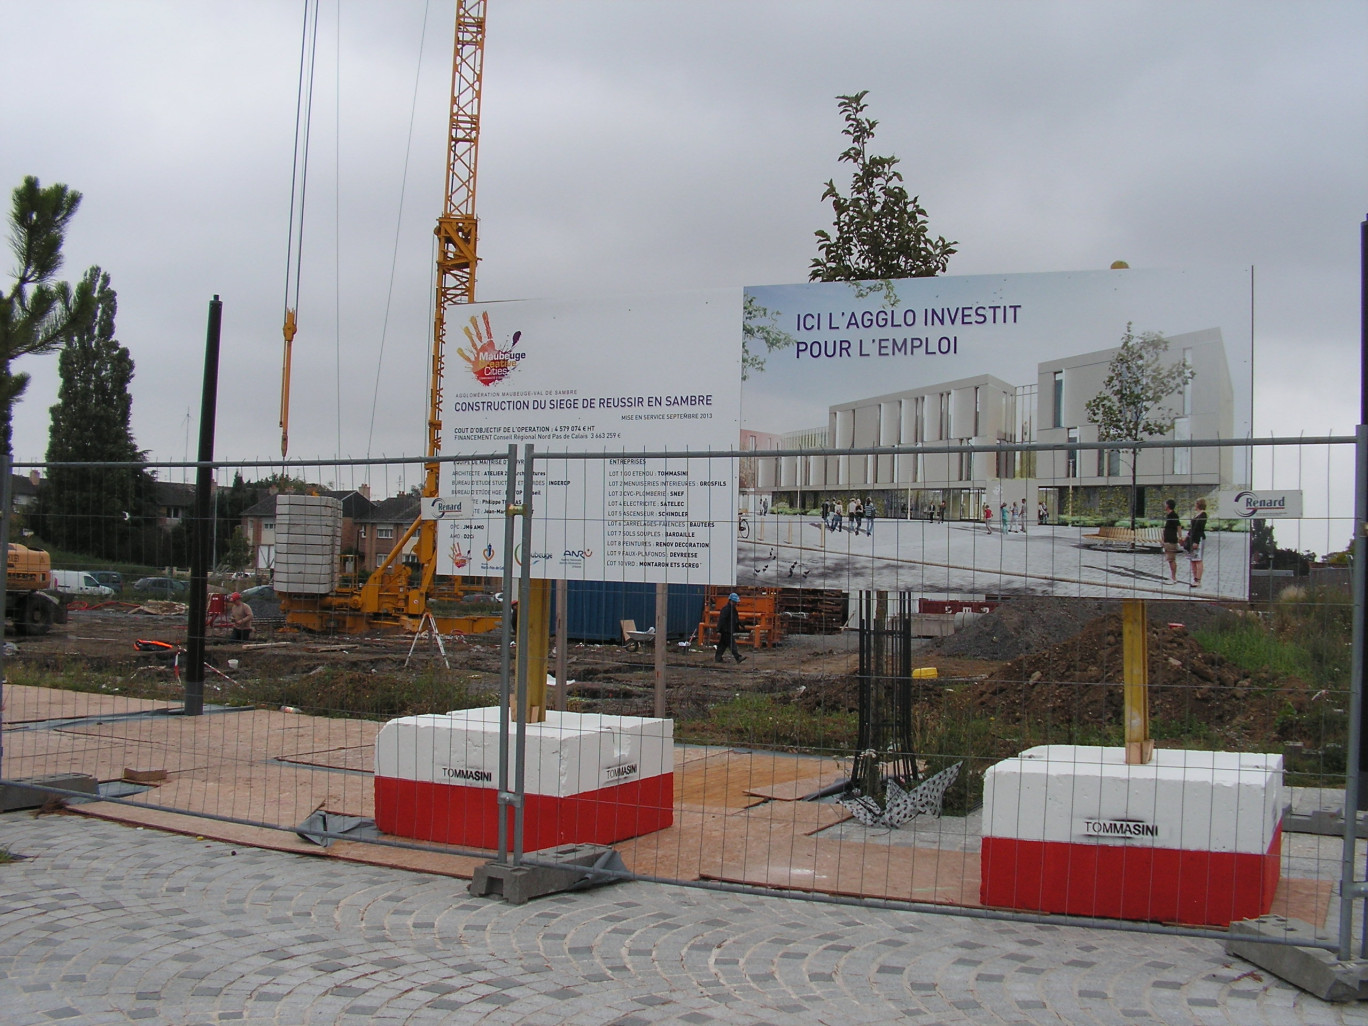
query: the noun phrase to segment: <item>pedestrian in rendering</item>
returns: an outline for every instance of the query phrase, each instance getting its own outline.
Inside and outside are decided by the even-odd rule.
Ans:
[[[1001,503],[999,512],[1000,516],[1001,526],[1003,533],[1009,533],[1009,514],[1008,509],[1005,503]]]
[[[1204,569],[1204,547],[1207,519],[1206,501],[1203,497],[1195,502],[1196,513],[1191,519],[1185,545],[1190,565],[1191,576],[1190,587],[1197,588],[1201,586]]]
[[[982,516],[985,527],[989,535],[993,534],[991,527],[993,517],[993,513],[990,505],[985,503],[983,510]]]
[[[843,523],[845,514],[844,503],[839,499],[835,501],[832,512],[832,529],[839,532],[843,529]]]
[[[1174,499],[1166,499],[1165,504],[1165,515],[1161,538],[1164,555],[1171,579],[1169,583],[1176,585],[1178,581],[1177,574],[1177,554],[1179,547],[1181,524],[1180,518],[1176,512],[1176,503]]]
[[[850,530],[855,534],[859,534],[862,528],[863,514],[863,505],[861,501],[858,497],[853,497],[849,509]]]
[[[739,594],[731,593],[726,604],[719,613],[718,626],[719,639],[716,650],[715,663],[721,663],[725,652],[730,651],[738,665],[745,660],[745,656],[741,655],[737,646],[736,635],[740,632],[739,609]]]
[[[1038,524],[1044,526],[1048,520],[1048,511],[1046,506],[1042,500],[1038,504],[1037,517],[1038,515]]]
[[[1011,529],[1013,532],[1020,531],[1024,531],[1024,525],[1022,521],[1020,507],[1017,501],[1014,500],[1010,508],[1010,519]]]
[[[830,523],[830,517],[831,505],[829,500],[824,500],[821,507],[821,515],[823,526],[829,529]]]
[[[866,526],[866,531],[868,536],[872,537],[874,523],[877,513],[876,509],[872,501],[866,503],[864,510],[864,515]]]
[[[940,523],[945,523],[946,504],[945,501],[941,501],[939,507]]]

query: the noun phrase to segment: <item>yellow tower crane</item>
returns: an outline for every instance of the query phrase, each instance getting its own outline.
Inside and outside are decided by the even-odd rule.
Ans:
[[[442,447],[442,404],[446,338],[446,311],[449,305],[475,302],[478,221],[475,214],[476,184],[486,5],[486,0],[457,0],[457,10],[447,154],[445,206],[434,231],[437,239],[435,312],[431,361],[427,456],[435,459]],[[419,520],[416,525],[419,533],[418,555],[423,575],[422,588],[430,588],[437,555],[435,520]],[[440,464],[431,461],[426,464],[422,495],[431,498],[440,495]]]
[[[447,155],[445,205],[435,230],[438,243],[435,314],[431,356],[427,445],[423,497],[440,495],[440,464],[434,461],[442,449],[442,404],[446,343],[446,309],[453,304],[473,303],[477,262],[476,178],[487,0],[457,0]],[[417,631],[436,593],[437,538],[435,521],[418,518],[396,542],[389,555],[359,588],[343,588],[324,596],[284,595],[281,600],[287,623],[316,630],[357,631],[385,623]],[[492,618],[436,618],[439,629],[490,630],[499,622]],[[420,577],[414,583],[400,557],[416,535]]]

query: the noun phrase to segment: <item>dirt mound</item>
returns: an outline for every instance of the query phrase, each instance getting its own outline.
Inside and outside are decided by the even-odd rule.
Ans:
[[[991,613],[974,620],[950,637],[933,642],[923,651],[958,658],[988,660],[1011,660],[1036,652],[1078,635],[1098,618],[1119,613],[1121,605],[1119,600],[1022,596],[1003,603]],[[1201,629],[1233,614],[1221,607],[1209,603],[1185,601],[1149,601],[1146,608],[1151,623],[1182,623],[1190,630]]]
[[[993,677],[974,686],[973,705],[1002,724],[1036,723],[1084,728],[1115,729],[1121,724],[1123,702],[1122,681],[1123,671],[1122,620],[1118,613],[1097,618],[1072,638],[1008,662]],[[1280,681],[1277,687],[1264,673],[1250,674],[1198,645],[1186,628],[1150,620],[1148,631],[1150,712],[1157,734],[1169,728],[1182,732],[1212,731],[1234,741],[1236,735],[1272,736],[1285,709],[1303,710],[1311,699],[1308,689],[1297,682]]]

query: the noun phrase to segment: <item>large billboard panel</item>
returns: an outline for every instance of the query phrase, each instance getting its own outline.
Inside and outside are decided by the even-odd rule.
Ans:
[[[532,552],[504,550],[505,465],[497,461],[455,463],[446,486],[452,499],[471,504],[470,516],[438,519],[441,574],[499,576],[511,555],[515,573],[528,561],[536,578],[729,584],[734,578],[737,485],[732,460],[707,454],[735,449],[739,426],[741,290],[733,289],[599,300],[530,301],[463,306],[449,329],[443,424],[447,454],[481,455],[531,443],[536,454],[603,453],[609,458],[534,461]],[[636,454],[665,451],[679,454],[665,460]],[[518,502],[524,476],[518,468]]]
[[[1159,365],[1184,364],[1190,379],[1146,414],[1173,425],[1156,439],[1246,438],[1251,424],[1251,276],[1247,271],[1123,271],[912,279],[889,282],[758,286],[745,289],[745,367],[742,425],[746,448],[790,451],[790,456],[750,458],[742,471],[742,504],[753,511],[754,528],[741,543],[737,578],[746,583],[908,591],[960,598],[1027,593],[1082,596],[1243,597],[1247,594],[1247,534],[1214,530],[1218,492],[1248,485],[1247,457],[1230,448],[1104,449],[1090,402],[1103,393],[1122,339],[1156,333],[1168,340]],[[1174,499],[1180,543],[1192,531],[1205,536],[1196,560],[1164,540],[1165,499]],[[1017,443],[1058,447],[1042,452],[974,451]],[[845,453],[891,446],[914,447],[913,454]],[[1144,526],[1134,533],[1127,526],[1134,506]]]
[[[1103,447],[1095,409],[1125,337],[1163,336],[1160,367],[1186,367],[1185,382],[1146,413],[1171,425],[1156,436],[1173,441],[1247,438],[1251,422],[1251,278],[1248,271],[1124,271],[934,278],[864,283],[815,283],[593,300],[516,302],[462,307],[449,344],[443,415],[448,453],[499,455],[509,443],[532,443],[540,455],[533,495],[535,534],[531,551],[503,552],[504,467],[489,462],[456,464],[448,486],[461,514],[441,517],[443,573],[490,576],[529,561],[535,577],[906,591],[961,600],[1015,594],[1235,598],[1247,596],[1247,525],[1216,519],[1221,494],[1250,487],[1247,454],[1235,447],[1182,446],[1133,450]],[[1201,536],[1196,559],[1164,536]],[[1167,498],[1176,504],[1165,532]]]

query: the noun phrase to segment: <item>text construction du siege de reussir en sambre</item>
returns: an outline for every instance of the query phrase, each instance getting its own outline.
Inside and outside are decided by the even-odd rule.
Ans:
[[[613,395],[546,394],[510,392],[498,397],[459,397],[453,400],[451,408],[454,413],[581,412],[606,412],[621,421],[670,420],[711,420],[714,398],[711,393]],[[604,424],[581,420],[574,423],[551,424],[486,423],[453,426],[453,435],[470,442],[482,438],[527,442],[613,441],[622,435]]]

